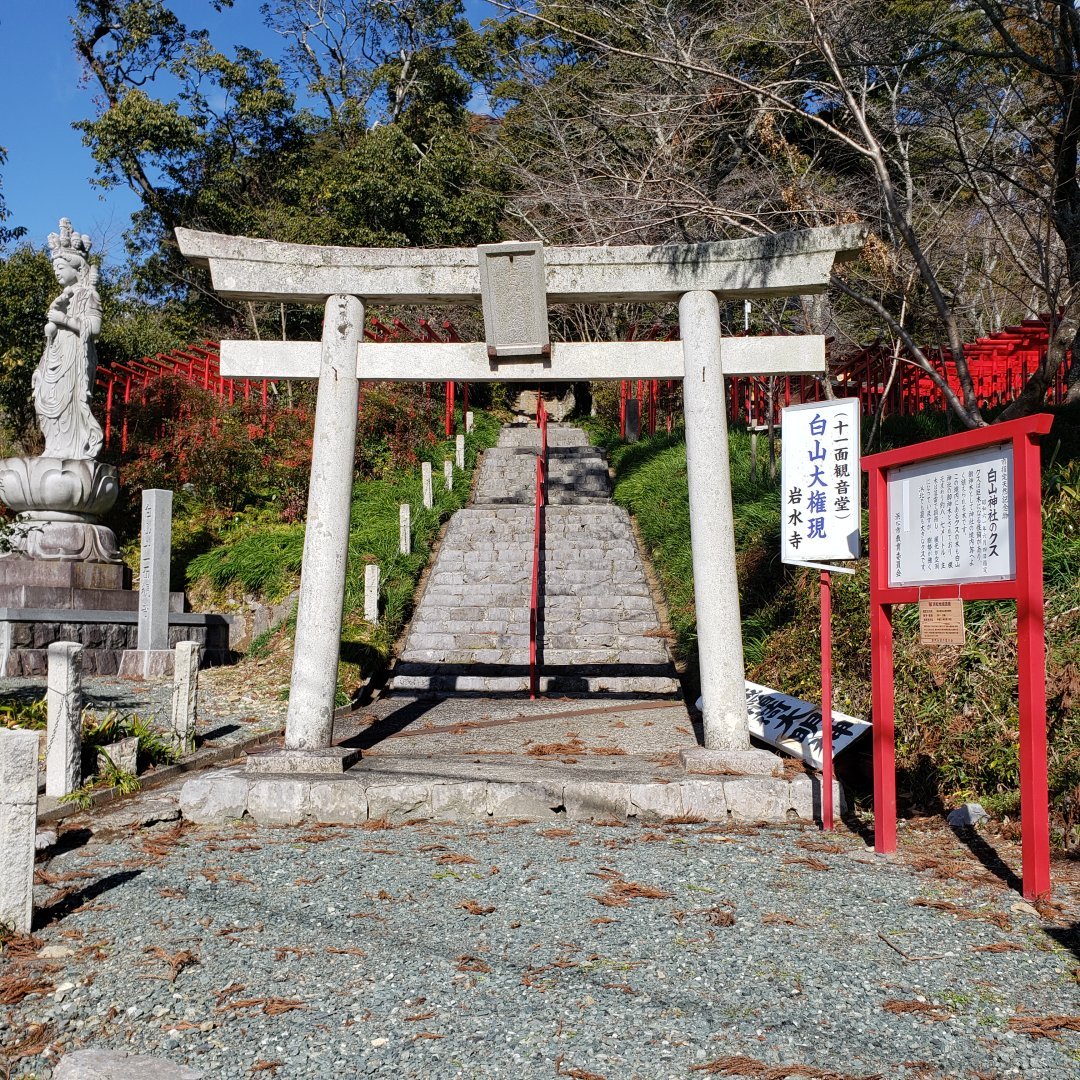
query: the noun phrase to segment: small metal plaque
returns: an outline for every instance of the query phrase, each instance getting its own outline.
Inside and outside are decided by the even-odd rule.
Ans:
[[[483,314],[489,359],[533,359],[550,356],[550,340],[548,328],[545,266],[542,243],[509,243],[482,245],[477,247]]]
[[[920,643],[926,645],[964,645],[966,635],[962,600],[958,598],[919,600],[920,630]]]

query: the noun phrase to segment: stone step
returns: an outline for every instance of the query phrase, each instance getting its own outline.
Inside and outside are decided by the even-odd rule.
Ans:
[[[606,461],[576,428],[552,428],[549,493],[554,501],[544,511],[538,643],[545,692],[677,694],[678,689],[627,512],[611,503]],[[536,428],[506,428],[500,438],[500,446],[484,453],[475,502],[451,519],[390,682],[391,689],[426,692],[517,693],[528,689],[530,605],[533,562]]]

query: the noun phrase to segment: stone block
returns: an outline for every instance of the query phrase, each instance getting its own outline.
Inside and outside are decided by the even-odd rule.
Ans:
[[[399,554],[408,555],[411,553],[411,507],[407,502],[399,505]]]
[[[822,821],[821,793],[821,776],[805,774],[796,775],[789,783],[789,791],[788,795],[789,809],[794,811],[800,819],[808,821]],[[843,814],[847,809],[841,785],[834,779],[833,786],[833,799],[834,815]]]
[[[152,650],[134,649],[125,649],[120,659],[118,674],[122,677],[145,679],[173,676],[175,659],[172,648],[161,648]]]
[[[630,813],[630,790],[627,784],[599,781],[569,781],[564,786],[563,799],[567,817],[573,820],[602,820],[609,819],[624,820]]]
[[[431,783],[395,783],[368,787],[367,794],[369,819],[374,820],[384,819],[395,822],[431,817]]]
[[[247,808],[248,797],[251,781],[245,776],[236,772],[224,772],[211,775],[197,776],[185,782],[180,791],[180,807],[183,817],[197,824],[218,824],[242,818]]]
[[[308,797],[307,812],[309,817],[316,822],[328,824],[360,824],[368,819],[368,806],[366,790],[355,777],[343,777],[338,779],[314,780],[308,781]]]
[[[52,1074],[54,1080],[162,1080],[201,1080],[205,1075],[202,1071],[174,1064],[164,1057],[135,1054],[110,1050],[77,1050],[63,1057]]]
[[[364,603],[364,619],[373,625],[377,625],[379,621],[380,567],[374,563],[370,563],[365,566]]]
[[[687,773],[698,774],[756,775],[782,777],[784,773],[783,759],[778,755],[769,751],[756,749],[742,750],[713,750],[701,748],[695,748],[680,751],[680,759]]]
[[[297,825],[304,822],[308,807],[308,784],[306,780],[281,777],[252,777],[247,799],[247,811],[256,822],[263,824]]]
[[[172,740],[177,750],[181,755],[194,751],[196,741],[198,676],[200,661],[200,647],[197,642],[179,642],[174,651],[174,678],[171,709]]]
[[[790,786],[787,781],[773,777],[756,776],[729,779],[722,781],[730,815],[735,820],[753,821],[782,822],[789,820],[788,811],[791,807]],[[798,816],[793,812],[791,816]]]
[[[46,782],[46,795],[56,798],[74,791],[81,783],[82,646],[72,642],[56,642],[48,647]]]
[[[686,813],[682,784],[676,783],[666,784],[656,782],[644,784],[633,784],[629,786],[630,814],[642,820],[653,820],[683,817]]]
[[[276,749],[258,751],[248,754],[246,761],[246,771],[251,774],[274,775],[305,774],[342,774],[361,758],[361,750],[354,748],[333,746],[325,748],[305,749]]]
[[[137,737],[132,736],[101,747],[98,752],[96,766],[98,776],[105,772],[110,762],[115,769],[121,772],[137,775],[138,769],[138,757],[139,741]]]
[[[439,820],[458,820],[465,821],[488,817],[488,802],[487,783],[482,781],[436,784],[431,791],[431,807],[432,817]]]
[[[506,783],[489,782],[487,796],[489,813],[496,818],[546,820],[557,816],[563,804],[563,786],[536,782]]]
[[[39,739],[36,732],[0,729],[0,874],[0,925],[7,925],[19,934],[29,934],[32,927],[34,862],[36,843],[38,754]]]
[[[432,508],[434,504],[432,477],[432,464],[426,461],[421,463],[422,481],[422,498],[424,507],[428,509]]]
[[[688,780],[681,783],[683,792],[684,814],[708,821],[723,821],[727,819],[729,807],[724,783],[718,780]]]

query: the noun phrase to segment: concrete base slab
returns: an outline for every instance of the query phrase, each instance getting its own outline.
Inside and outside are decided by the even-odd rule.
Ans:
[[[697,748],[680,751],[680,759],[687,773],[710,775],[754,775],[779,777],[784,775],[784,758],[769,751],[759,749],[737,750],[717,750]]]
[[[820,784],[807,775],[790,780],[764,776],[723,776],[669,781],[649,778],[646,768],[610,770],[591,777],[553,773],[541,780],[515,781],[503,767],[486,776],[474,761],[472,773],[444,759],[440,768],[423,771],[377,770],[367,762],[336,777],[263,775],[236,768],[187,780],[179,794],[182,816],[197,824],[218,824],[246,816],[261,824],[360,824],[371,819],[398,822],[421,820],[485,820],[515,818],[542,821],[560,818],[583,821],[692,819],[783,822],[814,819],[820,815]],[[843,807],[838,786],[835,805]]]
[[[246,768],[248,773],[289,775],[296,774],[341,774],[361,759],[360,749],[335,746],[323,749],[302,750],[298,749],[277,749],[261,750],[247,755]]]

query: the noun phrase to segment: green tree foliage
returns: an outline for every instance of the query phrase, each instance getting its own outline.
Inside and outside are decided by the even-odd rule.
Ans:
[[[0,260],[0,407],[8,438],[20,438],[31,428],[34,414],[30,391],[30,378],[43,350],[45,317],[52,300],[60,291],[46,252],[23,245]]]
[[[12,241],[25,235],[25,228],[4,226],[3,222],[10,218],[10,213],[7,208],[3,193],[2,181],[0,183],[0,249]],[[7,155],[6,150],[0,146],[0,166],[5,164]]]
[[[128,184],[143,200],[128,245],[138,267],[134,286],[155,298],[180,297],[209,324],[236,326],[250,311],[225,305],[208,289],[205,278],[177,255],[170,234],[177,225],[285,240],[373,246],[474,243],[496,238],[500,211],[500,178],[484,156],[485,129],[466,109],[482,52],[459,2],[388,3],[375,0],[284,1],[262,6],[265,19],[287,42],[283,65],[242,46],[229,56],[215,49],[206,32],[188,29],[165,4],[152,0],[80,0],[73,23],[76,48],[88,74],[102,90],[100,114],[78,125],[98,164],[99,184]]]

